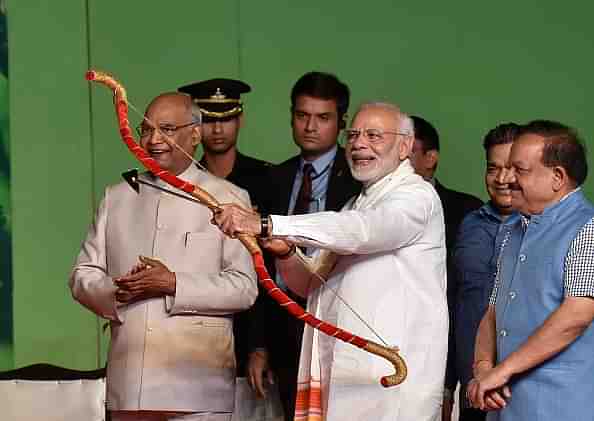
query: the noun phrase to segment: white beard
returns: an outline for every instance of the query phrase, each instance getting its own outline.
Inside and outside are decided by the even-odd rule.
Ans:
[[[360,181],[363,185],[368,186],[379,180],[388,174],[392,173],[397,168],[399,164],[392,161],[388,157],[378,158],[370,165],[366,166],[355,166],[349,158],[348,163],[353,177],[358,181]]]

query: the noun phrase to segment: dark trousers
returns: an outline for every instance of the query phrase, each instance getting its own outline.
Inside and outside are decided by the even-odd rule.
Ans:
[[[279,393],[285,416],[285,421],[293,421],[294,417],[297,389],[298,371],[302,338],[303,335],[304,323],[291,316],[283,309],[277,309],[275,315],[274,322],[275,324],[274,331],[279,332],[274,337],[274,341],[268,345],[271,352],[271,367],[276,377]],[[293,294],[289,293],[290,297],[303,307],[307,304],[304,299]]]
[[[485,421],[487,413],[477,409],[472,408],[469,408],[461,410],[460,414],[459,421]]]
[[[294,421],[295,407],[297,387],[297,367],[291,367],[289,368],[285,368],[277,369],[275,373],[281,401],[286,421]]]

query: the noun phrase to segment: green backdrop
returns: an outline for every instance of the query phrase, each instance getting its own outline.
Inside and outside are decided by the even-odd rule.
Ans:
[[[12,366],[12,342],[13,338],[12,319],[13,314],[12,303],[12,257],[10,211],[10,172],[8,126],[8,102],[7,35],[6,18],[3,1],[0,0],[0,368]]]
[[[180,0],[132,2],[110,0],[27,1],[8,0],[9,32],[12,220],[14,264],[14,365],[45,361],[77,368],[92,368],[103,364],[106,344],[101,321],[72,301],[67,285],[69,272],[105,185],[118,181],[120,172],[137,165],[122,146],[117,134],[110,93],[104,87],[89,87],[82,77],[89,66],[112,72],[127,86],[130,100],[141,111],[154,95],[192,81],[214,77],[238,77],[250,83],[254,90],[246,98],[246,127],[241,131],[240,150],[278,163],[295,152],[289,129],[289,90],[296,79],[307,70],[332,71],[351,86],[354,104],[364,100],[389,100],[399,103],[405,111],[430,119],[440,131],[443,145],[438,175],[443,184],[484,197],[482,176],[483,168],[482,136],[499,122],[546,118],[557,119],[578,128],[586,139],[594,137],[594,123],[589,117],[592,94],[594,28],[589,22],[594,6],[581,1],[571,5],[550,0],[483,2],[404,2],[392,0],[373,0],[366,2],[277,0],[273,2],[222,0],[214,2]],[[584,189],[592,197],[594,183],[591,178]]]

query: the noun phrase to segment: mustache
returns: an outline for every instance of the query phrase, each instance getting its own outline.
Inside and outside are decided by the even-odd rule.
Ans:
[[[514,183],[509,183],[509,189],[514,191],[518,191],[522,189],[521,188],[520,185],[516,182],[512,182]]]

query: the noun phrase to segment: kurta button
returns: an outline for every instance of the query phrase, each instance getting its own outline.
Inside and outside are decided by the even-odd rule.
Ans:
[[[148,327],[148,332],[152,332],[153,328],[151,326],[149,329]]]
[[[157,227],[158,230],[161,230],[165,227],[161,224],[158,224]]]
[[[499,333],[500,335],[500,336],[504,337],[507,336],[507,331],[505,329],[501,329]]]
[[[519,257],[520,262],[524,262],[526,259],[526,255],[522,254],[520,254]]]
[[[509,291],[509,295],[510,299],[512,299],[513,300],[516,296],[517,295],[515,291],[511,291],[510,293]]]

